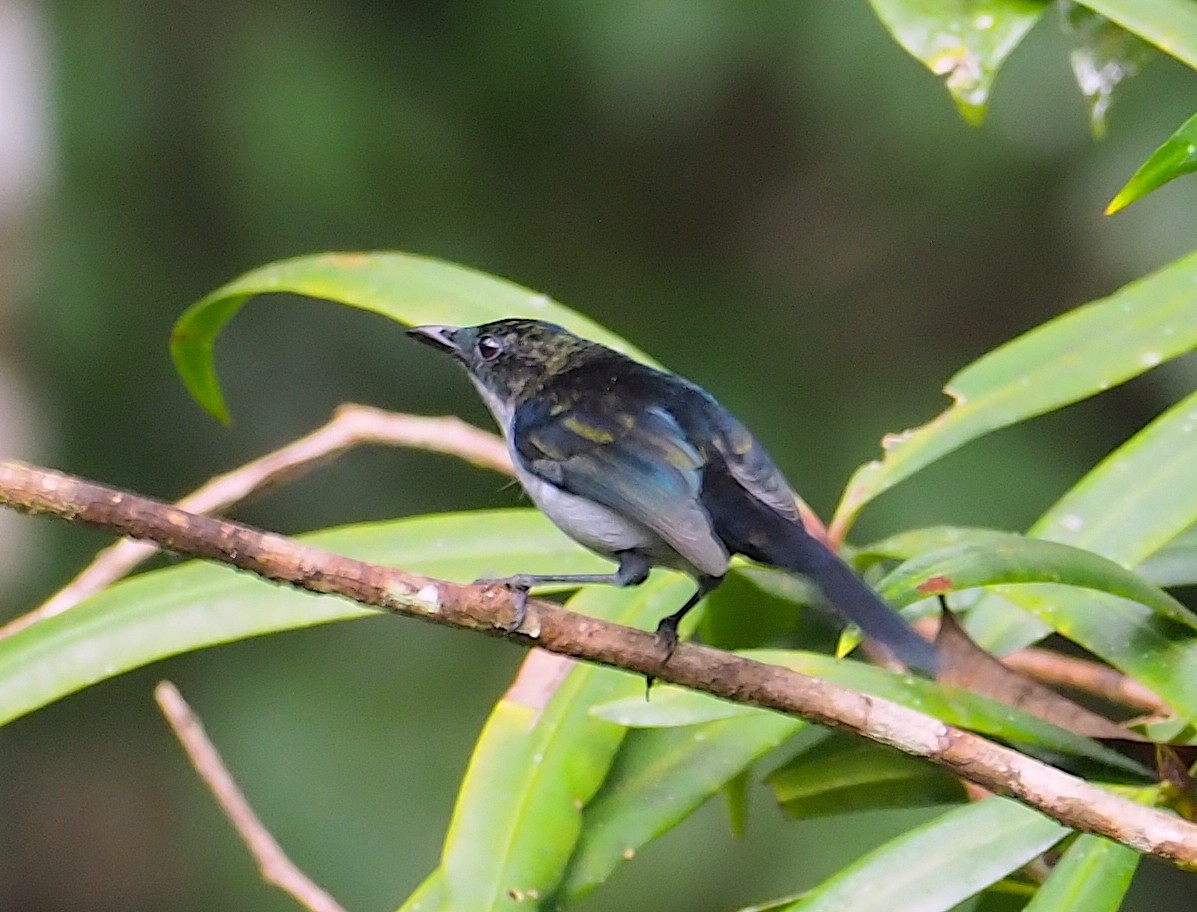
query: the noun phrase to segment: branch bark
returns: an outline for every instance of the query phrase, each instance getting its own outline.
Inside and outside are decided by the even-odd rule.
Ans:
[[[12,462],[0,464],[0,503],[30,513],[46,513],[149,541],[181,554],[216,560],[274,581],[321,593],[335,594],[396,614],[480,632],[568,656],[657,678],[732,701],[794,715],[859,735],[927,759],[988,790],[1016,798],[1072,828],[1104,836],[1184,867],[1197,867],[1197,826],[1157,809],[1142,806],[1019,753],[905,707],[797,673],[694,644],[683,643],[664,666],[655,635],[570,612],[550,603],[531,599],[519,630],[504,629],[515,615],[512,594],[502,587],[454,584],[342,557],[237,523],[196,515],[162,503],[55,472]]]
[[[178,739],[197,773],[209,788],[226,816],[253,856],[265,881],[286,892],[310,912],[345,912],[344,908],[302,872],[285,853],[255,813],[205,733],[202,723],[173,684],[163,680],[156,686],[154,694],[161,711]]]

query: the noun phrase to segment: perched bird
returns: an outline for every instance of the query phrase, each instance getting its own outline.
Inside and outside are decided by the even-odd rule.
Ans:
[[[499,580],[525,596],[530,586],[550,582],[638,585],[655,565],[677,569],[697,580],[697,591],[677,611],[661,620],[656,631],[672,655],[680,620],[723,580],[732,554],[810,577],[833,607],[910,668],[933,675],[937,665],[934,646],[920,636],[844,562],[803,527],[793,491],[770,457],[744,426],[703,389],[675,375],[651,368],[607,347],[579,337],[554,324],[528,319],[506,319],[473,327],[419,326],[408,331],[414,338],[448,354],[463,365],[504,434],[518,478],[535,504],[565,533],[589,549],[619,562],[613,573],[563,576],[520,575]]]

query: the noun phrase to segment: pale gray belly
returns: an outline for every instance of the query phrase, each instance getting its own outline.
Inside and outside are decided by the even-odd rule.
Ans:
[[[665,559],[662,548],[672,552],[653,532],[640,524],[622,517],[604,506],[569,493],[525,471],[517,470],[520,482],[538,508],[556,525],[569,536],[591,550],[608,556],[629,550],[636,550]]]

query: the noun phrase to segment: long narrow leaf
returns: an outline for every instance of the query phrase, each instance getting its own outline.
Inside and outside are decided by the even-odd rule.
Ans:
[[[889,600],[900,607],[934,595],[967,589],[1017,583],[1055,583],[1103,592],[1141,603],[1166,618],[1197,630],[1197,617],[1172,596],[1116,563],[1089,551],[1055,542],[1012,534],[987,533],[915,557],[898,566],[879,582],[878,589]]]
[[[1171,408],[1100,463],[1033,526],[1030,534],[1095,551],[1127,567],[1138,565],[1197,521],[1197,393]],[[1197,720],[1197,644],[1138,605],[1104,595],[1054,587],[1024,586],[999,588],[1000,600],[985,599],[969,613],[968,630],[981,645],[1002,653],[1035,642],[1046,628],[1059,632],[1152,689],[1189,720]]]
[[[1096,742],[1062,729],[1021,710],[974,693],[907,675],[900,675],[854,661],[790,650],[747,650],[738,654],[767,663],[780,665],[915,709],[957,726],[1001,739],[1054,752],[1087,758],[1124,773],[1140,775],[1147,773],[1141,766]],[[731,704],[703,694],[671,696],[675,688],[664,686],[654,696],[653,703],[666,693],[672,697],[656,710],[634,697],[597,705],[591,710],[598,716],[627,726],[689,724],[703,717],[704,706],[710,721],[765,712],[742,704]]]
[[[541,295],[502,279],[442,261],[404,253],[376,252],[320,254],[276,262],[242,275],[193,304],[177,321],[172,336],[172,354],[178,371],[190,392],[210,413],[227,422],[228,412],[217,380],[213,358],[215,338],[224,326],[252,296],[285,292],[325,299],[378,313],[405,324],[433,323],[472,324],[508,317],[532,317],[559,323],[581,334],[647,360],[625,342],[592,321]]]
[[[787,739],[804,724],[799,720],[771,713],[757,713],[750,716],[676,728],[630,732],[607,781],[584,812],[584,828],[560,890],[560,899],[572,901],[591,891],[648,842],[675,826],[750,766],[752,762]]]
[[[101,592],[67,612],[38,623],[0,641],[0,724],[94,683],[177,653],[254,636],[350,618],[378,615],[351,602],[277,586],[219,565],[194,562],[146,573]],[[551,569],[555,572],[594,572],[602,562],[567,539],[535,510],[505,510],[423,517],[347,527],[302,537],[306,543],[367,561],[398,566],[429,575],[467,581],[475,577]]]
[[[829,912],[850,909],[854,912],[944,912],[1030,861],[1068,834],[1068,830],[1039,813],[1007,799],[991,798],[956,808],[882,846],[822,884],[799,901],[784,908],[787,912]]]
[[[1089,304],[1049,322],[987,354],[951,379],[945,390],[955,403],[926,425],[886,439],[884,459],[861,466],[849,482],[836,513],[834,526],[841,535],[862,508],[872,499],[910,475],[966,443],[989,432],[1083,399],[1130,379],[1197,346],[1197,297],[1191,292],[1197,279],[1197,254],[1191,254],[1157,272],[1128,285],[1107,298]]]
[[[625,729],[590,714],[591,704],[641,691],[642,682],[632,676],[542,653],[533,653],[515,685],[494,708],[476,745],[456,803],[441,857],[447,907],[473,911],[526,909],[529,901],[548,896],[556,888],[582,830],[582,809],[605,779]],[[689,593],[689,583],[673,574],[655,578],[630,593],[601,587],[583,590],[570,603],[575,610],[631,624],[643,624],[669,613]]]
[[[1087,834],[1081,836],[1068,848],[1044,884],[1025,907],[1023,912],[1117,912],[1129,887],[1141,856],[1132,849],[1104,838]]]
[[[1152,192],[1168,182],[1197,170],[1197,114],[1184,122],[1136,171],[1107,207],[1106,214],[1112,214]]]

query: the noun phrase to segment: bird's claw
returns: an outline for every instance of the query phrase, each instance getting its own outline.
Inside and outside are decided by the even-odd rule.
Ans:
[[[667,617],[658,624],[656,631],[657,640],[664,645],[664,655],[660,664],[662,668],[666,665],[674,653],[679,642],[676,623]],[[646,676],[646,688],[645,693],[646,703],[650,698],[651,690],[655,680],[655,675],[650,674]]]
[[[521,627],[526,616],[527,603],[530,584],[520,577],[504,577],[502,578],[483,578],[476,580],[474,584],[499,586],[507,589],[511,596],[513,604],[513,619],[507,626],[508,632],[516,632]]]

